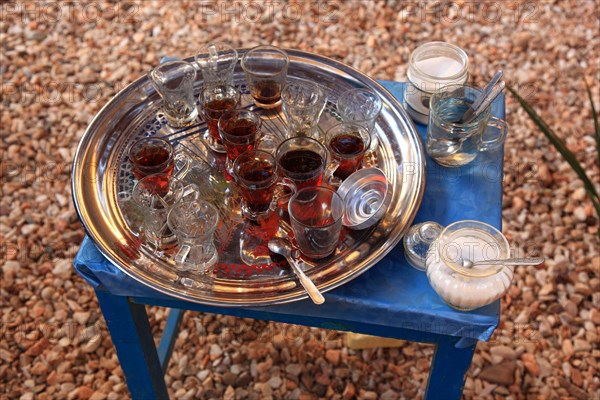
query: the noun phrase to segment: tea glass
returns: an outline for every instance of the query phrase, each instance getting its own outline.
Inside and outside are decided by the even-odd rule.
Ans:
[[[176,163],[179,168],[175,176],[180,179],[186,174],[189,169],[191,162],[191,158],[186,154],[182,152],[176,153],[170,142],[164,139],[157,137],[147,137],[136,141],[131,145],[128,151],[128,157],[132,167],[132,172],[135,178],[139,180],[149,175],[161,173],[171,177]]]
[[[283,114],[285,114],[288,126],[288,137],[303,136],[313,137],[318,140],[320,137],[317,130],[319,119],[325,107],[327,98],[325,92],[318,84],[308,81],[296,81],[292,82],[288,82],[281,93]]]
[[[294,192],[296,189],[294,184],[285,178],[281,181],[278,173],[275,159],[270,153],[260,150],[250,150],[238,156],[234,163],[232,174],[242,197],[242,212],[244,216],[252,220],[256,220],[260,217],[268,214],[275,209],[280,193],[277,193],[276,189],[283,186]]]
[[[245,73],[248,87],[256,105],[261,108],[268,109],[279,107],[281,103],[281,92],[286,80],[289,63],[289,57],[285,51],[274,46],[257,46],[245,53],[241,60],[241,65]]]
[[[204,86],[199,96],[201,113],[207,124],[208,128],[208,133],[207,137],[209,146],[214,150],[220,152],[224,152],[224,150],[218,128],[218,122],[220,117],[226,112],[230,110],[239,108],[241,100],[241,95],[237,88],[231,85],[221,84],[212,84]]]
[[[381,111],[383,103],[378,95],[370,89],[362,88],[357,88],[346,91],[338,98],[336,106],[341,118],[345,122],[357,124],[363,126],[371,134],[374,129],[376,120]]]
[[[225,112],[220,118],[218,124],[219,133],[227,155],[227,171],[231,174],[234,160],[241,154],[246,151],[253,149],[261,135],[262,119],[257,113],[247,110],[238,109]]]
[[[195,103],[193,93],[193,85],[196,78],[196,71],[193,65],[185,61],[176,60],[163,63],[151,70],[148,74],[149,79],[153,86],[163,99],[163,111],[167,120],[168,125],[173,128],[181,128],[189,125],[197,119],[198,113]]]
[[[310,186],[320,186],[329,171],[327,165],[328,158],[327,154],[327,150],[321,143],[314,139],[300,136],[291,138],[284,141],[278,146],[275,155],[277,162],[277,166],[283,175],[293,181],[298,189],[304,188]]]
[[[198,51],[195,57],[196,63],[202,72],[204,84],[207,85],[213,84],[224,85],[233,85],[234,80],[233,77],[234,70],[238,60],[238,51],[225,43],[216,42],[212,42],[201,47]]]
[[[175,242],[175,238],[167,225],[167,213],[172,206],[184,198],[191,195],[194,199],[198,199],[199,191],[197,186],[193,184],[185,186],[179,179],[175,179],[170,175],[159,173],[160,174],[149,175],[140,180],[133,188],[132,198],[142,216],[141,228],[145,238],[158,252],[172,247]]]
[[[334,252],[338,243],[342,225],[342,219],[345,211],[343,199],[331,188],[322,187],[308,187],[298,190],[289,201],[288,210],[291,224],[300,252],[307,257],[314,259],[320,259],[328,256]]]
[[[440,165],[448,167],[457,167],[465,165],[474,160],[479,152],[489,151],[503,146],[508,128],[506,122],[495,117],[491,116],[491,107],[489,107],[471,122],[465,124],[457,122],[481,93],[480,89],[466,85],[448,85],[435,92],[431,98],[429,120],[427,131],[427,154]]]
[[[167,223],[170,230],[174,233],[177,240],[179,249],[174,258],[177,268],[182,271],[189,271],[202,273],[215,264],[218,260],[218,254],[213,241],[214,232],[217,227],[219,220],[219,214],[217,208],[210,203],[200,200],[194,200],[190,201],[182,201],[174,205],[167,214]]]
[[[371,136],[367,130],[363,126],[349,123],[342,123],[334,126],[327,131],[325,141],[332,158],[337,161],[337,167],[332,175],[341,181],[343,181],[360,167],[365,154],[369,149],[371,142]]]

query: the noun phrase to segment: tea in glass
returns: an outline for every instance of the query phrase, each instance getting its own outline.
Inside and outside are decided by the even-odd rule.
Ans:
[[[174,150],[172,145],[165,139],[154,137],[147,137],[139,140],[133,143],[128,152],[128,156],[132,166],[132,171],[135,178],[139,180],[149,175],[160,173],[169,176],[172,174],[174,166]]]
[[[248,87],[256,105],[265,109],[277,108],[281,103],[281,92],[286,80],[289,61],[289,57],[285,51],[274,46],[257,46],[245,53],[241,61],[241,65],[245,73]]]
[[[322,187],[308,187],[301,189],[290,198],[288,209],[291,223],[296,241],[302,254],[313,259],[325,258],[336,250],[342,226],[342,218],[345,210],[343,200],[333,189]]]
[[[338,165],[333,175],[338,179],[343,180],[360,168],[364,156],[370,145],[370,134],[364,127],[354,124],[342,123],[331,128],[326,135],[326,142],[332,158],[337,161]]]
[[[224,113],[219,120],[218,127],[221,139],[227,154],[228,171],[232,169],[233,163],[238,156],[246,151],[253,149],[261,133],[262,121],[259,115],[251,111],[245,110],[231,110]]]
[[[319,186],[322,184],[327,164],[327,151],[323,145],[314,139],[306,137],[295,137],[286,140],[278,146],[276,153],[277,164],[283,175],[293,181],[298,189],[310,186]]]
[[[215,144],[222,145],[218,129],[218,122],[220,117],[227,111],[235,109],[239,107],[241,99],[240,93],[234,86],[228,85],[207,85],[202,91],[199,97],[202,114],[207,124],[211,140]]]
[[[252,150],[244,153],[237,157],[234,163],[232,174],[238,186],[242,199],[242,210],[244,215],[252,219],[256,219],[260,215],[268,213],[271,209],[278,181],[275,159],[272,155],[267,152],[259,150]]]

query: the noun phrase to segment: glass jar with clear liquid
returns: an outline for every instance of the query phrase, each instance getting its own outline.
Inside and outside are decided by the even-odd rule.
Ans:
[[[479,152],[492,150],[503,145],[508,128],[506,122],[491,115],[491,108],[490,106],[472,121],[466,124],[459,122],[470,106],[481,93],[480,89],[466,85],[451,85],[440,89],[431,97],[429,121],[427,132],[427,152],[429,156],[441,165],[448,167],[457,167],[467,164],[475,159]]]

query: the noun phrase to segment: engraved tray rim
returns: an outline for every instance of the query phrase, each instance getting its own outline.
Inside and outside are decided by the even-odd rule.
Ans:
[[[107,162],[107,155],[95,150],[102,149],[118,141],[118,135],[110,134],[116,123],[111,117],[119,112],[119,121],[135,110],[137,103],[133,103],[131,108],[124,108],[128,96],[137,95],[140,102],[146,100],[154,91],[144,75],[128,85],[105,104],[94,117],[81,138],[74,158],[72,172],[72,195],[76,210],[87,234],[105,258],[131,278],[159,292],[179,299],[212,306],[237,307],[263,306],[287,303],[309,298],[298,282],[292,293],[280,295],[275,285],[267,292],[258,292],[252,300],[247,297],[233,298],[235,291],[225,292],[231,298],[223,299],[210,295],[210,289],[201,295],[196,291],[170,286],[150,276],[132,261],[126,251],[115,249],[120,245],[128,246],[127,237],[121,232],[114,232],[115,228],[109,219],[120,212],[116,200],[111,198],[110,187],[107,191],[106,175],[103,167]],[[342,276],[333,276],[327,281],[317,283],[321,292],[326,292],[352,280],[376,264],[396,246],[410,226],[422,201],[425,185],[425,160],[423,146],[417,130],[399,100],[380,84],[352,67],[330,58],[297,50],[287,49],[291,63],[304,63],[313,68],[323,70],[343,79],[352,81],[353,86],[370,88],[379,94],[384,103],[384,110],[388,109],[389,117],[404,131],[393,132],[396,143],[407,139],[406,147],[408,154],[403,153],[396,175],[389,181],[396,182],[400,176],[401,187],[395,187],[393,197],[405,196],[394,210],[394,226],[390,229],[385,241],[360,262],[346,266],[350,269]],[[405,163],[412,166],[409,174],[404,168]],[[252,286],[260,282],[261,286],[269,281],[253,281]],[[295,275],[290,274],[287,280],[296,281]],[[240,49],[240,58],[248,49]],[[278,286],[282,278],[277,278]],[[193,61],[192,57],[185,60]]]

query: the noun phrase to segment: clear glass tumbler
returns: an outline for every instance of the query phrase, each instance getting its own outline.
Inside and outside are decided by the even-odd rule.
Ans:
[[[371,136],[367,130],[362,126],[357,124],[343,123],[334,126],[326,132],[325,142],[333,160],[338,164],[333,176],[343,181],[354,172],[360,168],[363,159],[371,144]]]
[[[428,155],[442,166],[451,167],[457,167],[465,165],[474,160],[479,152],[491,150],[503,146],[508,128],[506,122],[495,117],[491,116],[491,107],[488,108],[472,121],[466,124],[458,122],[482,91],[477,88],[466,85],[451,85],[442,88],[433,94],[431,100],[426,145]]]
[[[148,74],[151,83],[163,99],[163,111],[165,115],[169,126],[175,128],[179,128],[187,126],[194,122],[197,118],[198,114],[193,94],[193,85],[196,78],[196,70],[192,64],[185,61],[177,60],[163,63],[151,70]]]
[[[313,259],[325,258],[334,252],[338,243],[342,225],[342,219],[345,211],[343,199],[332,189],[322,186],[320,187],[308,187],[298,190],[289,201],[288,210],[292,227],[296,241],[302,254]]]
[[[281,102],[281,93],[286,80],[289,61],[289,57],[285,51],[274,46],[257,46],[245,53],[241,60],[241,65],[245,73],[249,89],[256,105],[265,109],[271,109],[280,106]]]
[[[212,42],[201,47],[198,51],[195,57],[196,63],[202,72],[204,85],[216,84],[223,85],[234,85],[233,74],[234,76],[234,70],[238,60],[238,51],[225,43],[217,42]]]
[[[160,173],[147,176],[137,182],[132,191],[132,198],[141,217],[142,224],[141,228],[146,241],[155,248],[158,253],[168,249],[174,246],[175,238],[167,225],[167,214],[170,208],[185,197],[190,196],[194,199],[198,199],[199,191],[198,186],[191,184],[186,186],[179,180],[174,178],[170,175]]]
[[[357,124],[366,128],[369,133],[373,132],[377,118],[382,108],[382,103],[381,99],[376,93],[369,89],[365,88],[357,88],[346,91],[338,98],[336,106],[341,118],[345,122]]]
[[[325,107],[327,98],[325,92],[318,84],[308,81],[298,81],[290,82],[288,81],[282,92],[282,108],[287,120],[288,128],[288,137],[303,136],[307,136],[319,140],[320,136],[317,129],[320,117]]]
[[[192,201],[182,201],[172,207],[167,216],[167,222],[168,226],[177,239],[179,249],[174,258],[176,263],[177,268],[183,271],[204,272],[218,261],[218,254],[213,239],[214,232],[218,225],[219,219],[218,209],[210,203],[200,200],[194,200]]]
[[[235,86],[222,84],[206,85],[202,90],[199,97],[200,103],[200,110],[202,115],[208,126],[208,135],[205,135],[205,139],[207,139],[210,146],[213,150],[223,153],[224,151],[218,129],[218,122],[221,116],[227,111],[239,108],[241,100],[241,95]]]

